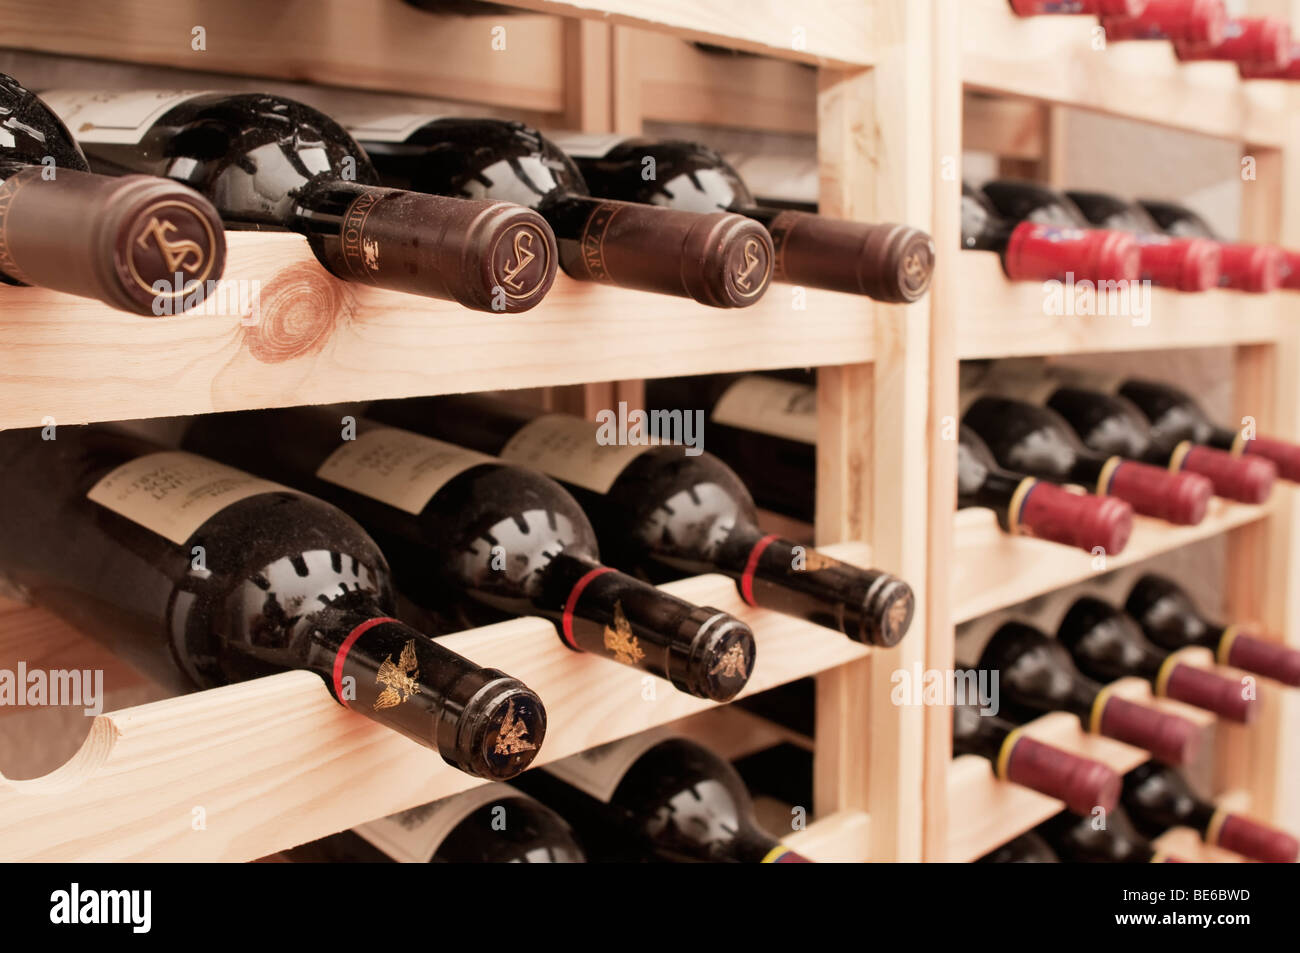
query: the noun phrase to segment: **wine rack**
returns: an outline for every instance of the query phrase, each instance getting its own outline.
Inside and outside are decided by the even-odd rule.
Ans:
[[[261,0],[123,0],[102,10],[69,0],[0,0],[0,67],[33,85],[279,89],[325,109],[366,93],[417,110],[516,117],[543,127],[636,133],[647,120],[816,135],[822,214],[929,228],[940,251],[931,294],[911,306],[888,306],[853,296],[776,286],[744,313],[558,279],[549,299],[526,315],[498,316],[337,281],[321,269],[298,236],[231,232],[227,283],[260,282],[262,310],[255,323],[241,308],[148,320],[40,289],[0,287],[0,428],[500,389],[545,388],[548,405],[586,413],[637,397],[641,378],[799,366],[818,367],[817,543],[847,561],[888,569],[911,582],[918,602],[911,633],[893,650],[865,648],[825,629],[744,606],[730,580],[706,575],[667,585],[677,595],[733,612],[754,627],[759,661],[746,693],[815,675],[817,736],[801,739],[741,709],[689,697],[658,681],[650,699],[616,707],[611,698],[642,698],[642,674],[565,650],[546,621],[526,618],[450,636],[451,649],[514,673],[543,696],[551,720],[539,764],[652,727],[670,725],[734,758],[791,739],[814,750],[814,822],[786,842],[821,861],[972,860],[1060,810],[1060,802],[996,780],[983,759],[952,759],[950,709],[892,702],[895,673],[953,668],[956,626],[1100,574],[1089,555],[999,533],[987,512],[954,512],[958,361],[971,358],[1234,346],[1238,401],[1276,435],[1300,439],[1300,296],[1155,293],[1150,324],[1044,314],[1041,287],[1007,283],[993,255],[958,251],[962,142],[1050,167],[1063,147],[1055,107],[1081,107],[1241,143],[1260,167],[1244,216],[1246,237],[1300,242],[1297,94],[1275,83],[1242,83],[1225,64],[1180,65],[1161,44],[1094,45],[1093,20],[1068,16],[1017,20],[1001,0],[505,0],[518,11],[498,18],[432,14],[397,0],[285,0],[269,18]],[[340,709],[316,675],[291,673],[103,713],[72,760],[36,780],[0,779],[0,860],[252,860],[478,783],[412,743]],[[1300,599],[1286,577],[1300,562],[1295,492],[1280,485],[1265,506],[1216,504],[1197,528],[1138,521],[1128,549],[1107,572],[1215,536],[1229,540],[1228,605],[1300,644]],[[1269,697],[1257,725],[1217,727],[1219,797],[1293,829],[1300,823],[1300,768],[1282,753],[1300,747],[1300,691]],[[140,681],[59,622],[29,607],[0,609],[0,664],[102,665],[119,688]],[[1027,734],[1125,770],[1143,759],[1140,750],[1083,733],[1070,715],[1035,720]],[[1186,858],[1225,859],[1173,831],[1167,845]],[[760,56],[719,57],[697,42]],[[1118,690],[1146,700],[1150,689],[1136,681]],[[0,733],[18,717],[0,707]]]
[[[239,305],[155,320],[113,314],[93,303],[33,289],[1,288],[0,427],[142,418],[234,409],[505,388],[544,388],[547,404],[585,412],[637,395],[639,378],[796,365],[819,367],[820,449],[817,542],[846,559],[892,570],[911,582],[920,601],[912,635],[891,651],[866,648],[825,629],[745,607],[731,581],[708,575],[670,584],[671,591],[738,614],[754,627],[760,656],[748,692],[811,675],[818,679],[814,821],[787,841],[818,860],[920,859],[923,712],[889,703],[892,672],[924,662],[925,588],[926,483],[929,344],[928,304],[892,308],[853,296],[775,288],[757,308],[724,313],[679,300],[560,280],[545,303],[523,316],[495,316],[338,282],[322,271],[296,236],[230,232],[226,282],[259,282],[262,308],[255,322]],[[525,2],[500,19],[501,42],[493,43],[497,19],[431,14],[395,0],[290,2],[270,18],[253,2],[128,0],[107,20],[71,15],[72,1],[0,0],[7,67],[36,86],[277,88],[327,109],[363,92],[406,106],[436,100],[440,112],[513,116],[546,127],[635,133],[646,118],[818,134],[822,209],[830,215],[924,223],[930,219],[928,181],[914,172],[929,161],[929,132],[897,108],[900,101],[925,114],[930,68],[908,46],[932,29],[926,4],[850,0],[750,4],[739,18],[730,0]],[[478,783],[411,743],[340,710],[315,675],[291,673],[112,711],[95,719],[81,750],[61,767],[35,780],[0,780],[0,855],[7,859],[252,859]],[[448,644],[477,663],[502,665],[535,688],[547,703],[550,724],[540,763],[649,728],[669,723],[735,757],[783,738],[768,722],[654,684],[647,702],[641,673],[568,652],[544,621],[525,619],[458,634]],[[35,609],[14,608],[0,614],[7,665],[49,636],[43,658],[87,658],[79,635]],[[720,58],[693,45],[699,41],[763,55]],[[108,672],[115,686],[139,678],[119,667]],[[201,26],[205,49],[190,43]]]
[[[963,0],[940,5],[932,53],[939,66],[933,100],[937,164],[967,148],[992,153],[1014,170],[1031,163],[1047,182],[1061,185],[1062,158],[1070,146],[1060,107],[1072,107],[1235,143],[1258,164],[1260,175],[1244,191],[1241,239],[1294,245],[1300,154],[1291,118],[1300,102],[1292,85],[1241,81],[1230,63],[1180,64],[1166,42],[1099,43],[1095,18],[1056,16],[1017,19],[1002,0]],[[1217,291],[1189,296],[1153,289],[1149,319],[1048,314],[1042,284],[1007,282],[994,255],[972,251],[940,256],[932,296],[932,412],[938,421],[958,419],[957,364],[965,359],[1112,353],[1231,346],[1236,407],[1289,440],[1300,434],[1297,358],[1300,353],[1300,299],[1293,294],[1245,295]],[[1139,518],[1126,551],[1100,565],[1087,555],[1000,533],[984,511],[954,513],[955,440],[932,440],[929,666],[940,670],[954,666],[954,625],[978,624],[1018,603],[1111,573],[1204,539],[1224,537],[1226,544],[1225,611],[1258,622],[1300,645],[1300,611],[1293,580],[1297,556],[1296,487],[1279,484],[1267,505],[1249,506],[1216,500],[1203,524],[1180,528]],[[927,712],[925,859],[971,861],[1061,810],[1060,802],[997,780],[983,758],[951,758],[949,713],[940,707]],[[1269,686],[1254,726],[1215,725],[1210,771],[1217,801],[1257,814],[1293,831],[1300,825],[1300,784],[1290,750],[1300,738],[1300,701],[1295,690]],[[1077,719],[1054,713],[1028,725],[1030,735],[1127,771],[1146,753],[1081,733]],[[935,181],[933,234],[940,250],[960,247],[959,180],[939,175]],[[1188,830],[1173,830],[1160,843],[1186,859],[1222,860],[1228,855],[1200,845]],[[1247,13],[1300,19],[1295,3],[1263,1],[1245,4]],[[1124,688],[1142,695],[1146,688],[1134,682]]]

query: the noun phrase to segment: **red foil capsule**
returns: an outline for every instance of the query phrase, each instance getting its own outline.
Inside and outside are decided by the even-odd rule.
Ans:
[[[1113,463],[1108,464],[1109,478],[1103,476],[1104,484],[1098,488],[1100,492],[1118,497],[1130,503],[1136,512],[1181,525],[1196,525],[1204,519],[1213,490],[1210,480],[1198,474],[1183,472],[1176,473],[1154,466],[1112,457]]]
[[[1019,16],[1025,17],[1041,15],[1077,14],[1090,15],[1136,16],[1143,8],[1147,0],[1010,0],[1011,9]]]
[[[1225,27],[1223,40],[1217,44],[1175,43],[1175,52],[1179,58],[1186,61],[1215,60],[1250,64],[1269,69],[1283,70],[1289,64],[1291,43],[1289,23],[1285,20],[1271,17],[1244,17],[1229,20]]]
[[[1132,530],[1133,509],[1129,504],[1115,497],[1076,493],[1052,484],[1027,478],[1022,490],[1020,503],[1013,517],[1012,531],[1093,552],[1099,549],[1107,555],[1118,555],[1125,548]]]
[[[1140,253],[1136,238],[1126,233],[1108,230],[1065,227],[1023,222],[1012,232],[1004,256],[1004,269],[1011,280],[1041,280],[1064,279],[1071,273],[1075,280],[1106,281],[1138,279],[1140,267]]]
[[[1144,233],[1136,236],[1140,252],[1140,277],[1156,285],[1191,292],[1206,291],[1219,285],[1221,271],[1221,245],[1209,239],[1193,238],[1172,238],[1161,234]]]
[[[1280,288],[1285,266],[1285,257],[1282,249],[1271,245],[1232,243],[1220,243],[1220,287],[1256,293],[1266,293]]]
[[[1087,816],[1098,806],[1110,812],[1118,802],[1123,780],[1113,769],[1092,759],[1084,758],[1016,733],[1008,736],[998,760],[999,777],[1063,801],[1072,813]]]
[[[1199,745],[1200,733],[1198,727],[1192,722],[1113,695],[1104,688],[1095,699],[1090,727],[1091,731],[1147,750],[1158,760],[1171,765],[1182,765],[1192,761]]]
[[[1227,20],[1227,14],[1222,0],[1149,0],[1144,10],[1135,15],[1124,17],[1103,17],[1102,24],[1109,40],[1169,40],[1195,45],[1216,46],[1223,42]]]
[[[1242,78],[1251,79],[1300,80],[1300,44],[1293,39],[1288,52],[1288,63],[1282,67],[1274,65],[1263,65],[1255,63],[1239,63],[1238,68]]]
[[[1295,863],[1300,852],[1300,845],[1295,838],[1284,832],[1240,815],[1217,812],[1211,822],[1205,837],[1207,842],[1242,855],[1250,859],[1267,863]]]
[[[1214,713],[1225,719],[1240,723],[1250,723],[1259,713],[1254,699],[1245,697],[1241,681],[1223,676],[1209,670],[1189,665],[1178,660],[1178,652],[1167,658],[1156,680],[1156,694],[1177,700]]]
[[[1283,261],[1281,287],[1291,290],[1300,290],[1300,252],[1283,249]],[[1300,68],[1300,61],[1296,64]]]
[[[1300,444],[1264,437],[1256,437],[1246,443],[1244,452],[1248,455],[1258,456],[1273,462],[1281,478],[1294,482],[1300,482]]]
[[[1268,677],[1293,687],[1300,687],[1300,651],[1240,630],[1237,626],[1232,626],[1225,632],[1220,641],[1216,655],[1220,663]]]
[[[1239,502],[1257,504],[1265,502],[1270,496],[1277,474],[1277,468],[1271,461],[1263,457],[1235,456],[1228,452],[1187,442],[1179,446],[1171,461],[1171,468],[1202,475],[1211,481],[1215,495]]]

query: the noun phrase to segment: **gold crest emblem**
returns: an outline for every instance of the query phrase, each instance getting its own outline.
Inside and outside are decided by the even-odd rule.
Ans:
[[[709,672],[710,676],[720,674],[723,678],[748,677],[747,664],[744,650],[740,644],[736,643],[731,646],[719,659]]]
[[[420,691],[418,679],[414,676],[418,666],[414,641],[412,638],[403,648],[396,666],[392,661],[391,656],[381,663],[376,676],[376,681],[386,686],[373,704],[374,711],[395,707]]]
[[[632,665],[645,657],[644,651],[640,648],[637,638],[632,634],[630,625],[625,616],[621,607],[621,602],[615,601],[614,624],[612,628],[607,625],[604,630],[604,647],[613,654],[620,663]]]
[[[535,749],[535,745],[527,740],[527,727],[522,719],[515,720],[514,702],[512,698],[508,703],[507,711],[502,723],[494,749],[494,753],[498,755],[508,755]]]
[[[755,271],[763,263],[759,253],[761,246],[755,238],[748,238],[743,248],[743,267],[735,274],[735,284],[743,291],[747,293],[752,291],[751,277]]]
[[[140,248],[146,248],[150,240],[154,242],[162,255],[169,272],[174,273],[179,271],[196,272],[203,265],[205,258],[203,250],[197,242],[189,239],[172,240],[168,237],[171,232],[177,231],[177,225],[170,220],[162,220],[153,215],[136,240]]]

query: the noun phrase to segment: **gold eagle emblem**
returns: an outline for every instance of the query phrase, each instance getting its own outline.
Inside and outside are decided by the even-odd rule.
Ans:
[[[632,634],[631,627],[621,607],[621,601],[616,601],[614,609],[614,621],[613,628],[607,625],[604,630],[604,648],[612,653],[617,661],[623,664],[633,665],[645,657],[644,651],[640,648],[637,638]]]
[[[523,719],[515,719],[514,702],[512,698],[508,703],[507,711],[502,723],[494,749],[494,753],[500,755],[508,755],[535,749],[535,745],[527,740],[528,729]]]
[[[744,678],[748,677],[745,653],[741,645],[737,643],[731,646],[718,660],[709,672],[710,675],[720,675],[725,678],[733,678],[738,676]]]
[[[414,639],[408,641],[401,651],[397,664],[392,663],[391,655],[381,663],[376,676],[376,682],[386,686],[373,704],[374,711],[395,707],[420,691],[419,681],[415,676],[418,666]]]

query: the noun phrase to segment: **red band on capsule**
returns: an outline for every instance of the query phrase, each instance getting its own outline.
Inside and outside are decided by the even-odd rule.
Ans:
[[[343,671],[347,655],[355,643],[365,632],[378,625],[391,622],[398,624],[399,620],[389,617],[382,617],[368,620],[354,628],[342,642],[336,654],[333,667],[333,683],[336,699],[345,707],[350,708],[344,697],[342,686]]]
[[[592,580],[601,575],[615,571],[610,567],[599,567],[589,571],[577,581],[568,595],[562,615],[562,635],[567,645],[577,651],[582,651],[577,644],[573,631],[573,621],[575,609],[582,593]]]
[[[758,606],[753,594],[753,578],[762,552],[774,541],[780,537],[776,534],[769,534],[758,541],[752,549],[747,559],[741,580],[741,592],[744,599],[750,606]]]

